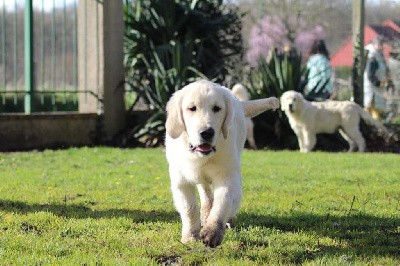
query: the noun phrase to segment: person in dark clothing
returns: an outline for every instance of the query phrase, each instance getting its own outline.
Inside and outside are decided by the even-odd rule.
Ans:
[[[365,48],[368,50],[368,58],[365,69],[364,74],[364,102],[363,102],[365,110],[369,112],[374,119],[381,119],[381,113],[384,111],[386,102],[383,96],[384,92],[384,87],[386,86],[388,78],[388,69],[383,53],[383,46],[384,42],[382,38],[378,37],[379,38],[374,39],[372,43]]]

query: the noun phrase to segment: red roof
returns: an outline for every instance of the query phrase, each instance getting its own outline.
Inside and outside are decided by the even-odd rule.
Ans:
[[[364,44],[366,45],[370,43],[374,39],[379,36],[381,36],[386,39],[390,41],[395,40],[400,40],[400,21],[392,21],[388,20],[382,25],[366,25],[364,29]],[[331,58],[331,63],[332,67],[351,67],[353,63],[353,41],[351,36],[346,41]],[[388,58],[392,48],[389,43],[384,43],[384,54],[386,59]]]
[[[386,20],[383,25],[389,27],[398,32],[400,32],[400,20]]]

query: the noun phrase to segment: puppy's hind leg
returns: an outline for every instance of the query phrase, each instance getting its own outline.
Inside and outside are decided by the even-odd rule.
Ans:
[[[214,198],[210,185],[206,184],[199,184],[201,185],[197,185],[198,190],[201,204],[200,214],[201,220],[201,225],[205,225],[208,218],[211,210],[212,208]],[[234,217],[233,217],[228,220],[228,221],[226,225],[227,228],[233,228],[234,226]]]
[[[200,214],[196,199],[195,186],[188,184],[182,185],[172,186],[173,197],[176,208],[180,214],[182,222],[182,235],[181,242],[184,243],[198,239],[201,226],[200,221]]]
[[[241,189],[240,178],[229,178],[232,182],[219,184],[214,184],[214,200],[213,205],[207,220],[202,229],[200,233],[200,237],[205,244],[210,247],[214,247],[220,245],[223,239],[225,232],[227,223],[229,219],[235,216],[239,207],[241,199]],[[234,181],[231,179],[237,179]]]
[[[247,137],[247,140],[251,148],[256,150],[257,148],[254,137],[254,124],[252,120],[251,122],[251,118],[246,118]]]
[[[340,129],[339,128],[339,132],[343,138],[347,141],[349,145],[349,149],[348,152],[353,152],[355,150],[356,146],[355,142],[346,134],[344,130]]]
[[[358,148],[358,152],[364,152],[366,147],[364,138],[358,128],[351,129],[345,128],[343,128],[344,131],[351,140],[356,143],[356,144]]]
[[[201,204],[200,215],[201,219],[201,223],[204,225],[210,213],[213,203],[213,194],[209,184],[201,184],[197,185],[200,200]]]

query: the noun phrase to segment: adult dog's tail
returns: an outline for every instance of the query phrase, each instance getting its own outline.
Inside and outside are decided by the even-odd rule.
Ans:
[[[258,100],[243,101],[241,102],[245,113],[246,118],[247,117],[252,117],[256,116],[261,113],[268,110],[274,110],[279,108],[280,106],[279,101],[280,100],[275,97],[269,97],[271,98],[256,99]]]
[[[377,128],[382,134],[385,138],[387,142],[389,140],[392,138],[397,141],[398,139],[398,137],[394,133],[389,131],[381,122],[373,118],[369,113],[364,110],[361,106],[357,105],[357,110],[362,119],[368,124],[369,124]]]

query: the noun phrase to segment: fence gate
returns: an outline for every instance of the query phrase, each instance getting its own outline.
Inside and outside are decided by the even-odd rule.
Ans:
[[[0,0],[0,114],[3,120],[8,119],[4,115],[11,113],[16,114],[35,114],[36,119],[38,114],[45,112],[58,112],[58,116],[65,112],[74,112],[101,115],[103,122],[106,139],[111,139],[113,135],[124,127],[125,111],[123,96],[125,91],[117,89],[124,80],[123,63],[123,1],[73,0]]]
[[[19,112],[27,113],[49,111],[78,111],[77,42],[77,0],[48,1],[40,0],[1,0],[1,56],[0,68],[2,74],[0,80],[0,113]]]

